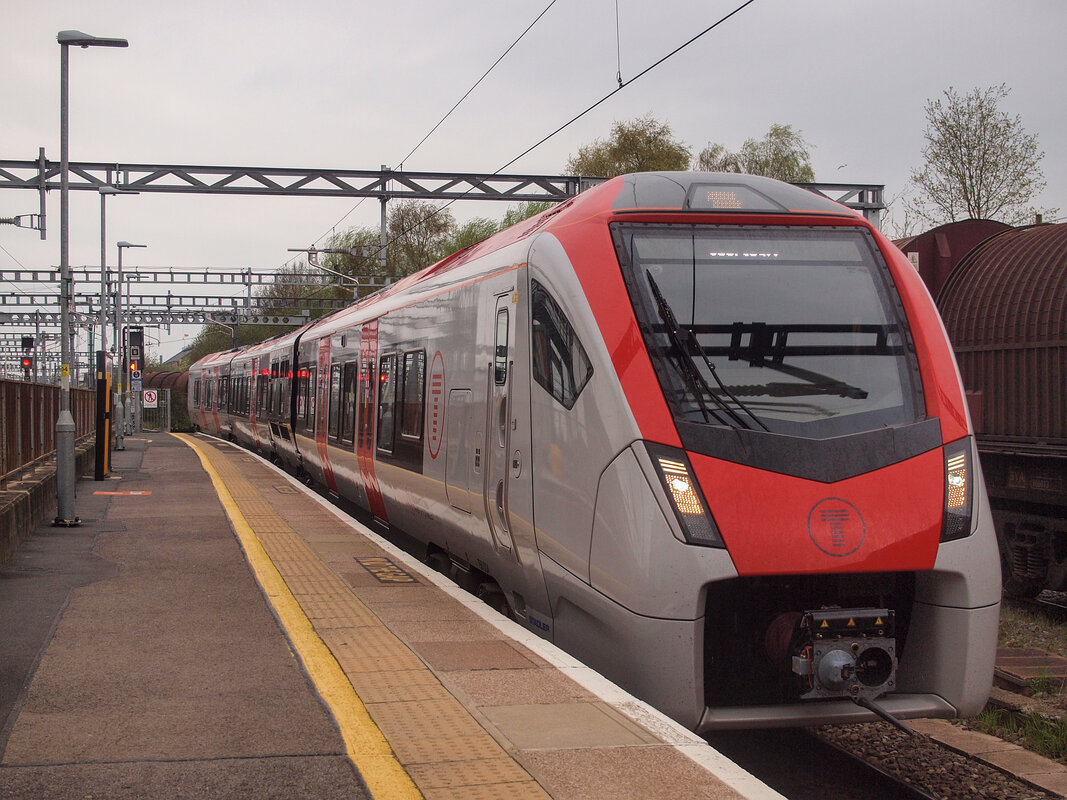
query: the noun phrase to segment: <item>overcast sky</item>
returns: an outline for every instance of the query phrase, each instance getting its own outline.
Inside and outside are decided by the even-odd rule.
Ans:
[[[424,0],[146,3],[129,0],[0,0],[4,32],[0,56],[0,159],[31,160],[43,146],[49,159],[59,161],[59,30],[129,39],[129,49],[70,50],[70,156],[72,161],[353,169],[394,167],[546,7],[550,0]],[[559,175],[578,146],[609,134],[612,123],[652,113],[697,152],[713,140],[736,150],[747,137],[762,137],[773,122],[791,124],[810,142],[817,181],[883,183],[889,197],[904,190],[910,171],[921,164],[925,103],[953,85],[960,93],[1003,83],[1012,90],[1002,107],[1039,138],[1047,187],[1038,204],[1067,214],[1067,61],[1062,52],[1067,6],[1065,0],[758,0],[505,171]],[[559,0],[404,167],[421,171],[492,172],[616,87],[618,69],[626,81],[732,10],[743,0]],[[108,202],[108,260],[113,264],[118,239],[149,245],[126,253],[124,265],[271,268],[288,262],[287,248],[310,246],[335,229],[378,224],[379,203],[334,199],[141,195]],[[48,241],[31,231],[0,225],[0,269],[51,267],[59,263],[59,196],[50,193]],[[92,192],[72,192],[70,264],[99,265],[99,196]],[[0,192],[0,218],[38,211],[36,193],[11,189]],[[505,205],[461,203],[451,207],[456,218],[504,215]],[[177,328],[161,342],[164,357],[176,351],[186,330]]]

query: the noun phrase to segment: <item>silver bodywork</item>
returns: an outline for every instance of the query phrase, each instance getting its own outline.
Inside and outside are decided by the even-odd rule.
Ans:
[[[582,286],[561,243],[551,233],[540,233],[459,265],[370,304],[333,315],[270,347],[260,346],[260,358],[277,359],[287,349],[295,353],[294,371],[315,367],[316,420],[310,428],[290,419],[272,418],[269,449],[280,459],[337,495],[348,498],[456,565],[461,573],[482,576],[500,587],[515,618],[693,730],[873,720],[875,715],[845,699],[807,703],[706,706],[706,681],[716,680],[706,655],[732,643],[706,641],[708,614],[730,614],[730,607],[709,607],[708,586],[739,578],[727,549],[688,545],[646,448]],[[999,563],[988,504],[981,481],[977,481],[972,537],[941,544],[934,569],[917,577],[908,640],[899,662],[897,690],[878,703],[900,717],[970,715],[981,709],[990,683],[999,608]],[[362,361],[370,352],[374,377],[383,354],[425,352],[425,419],[418,470],[374,450],[373,473],[382,502],[377,507],[360,454],[358,421],[351,442],[324,433],[331,389],[328,366]],[[594,373],[571,410],[565,409],[531,380],[530,280],[539,281],[558,302],[587,351]],[[507,378],[499,383],[495,347],[502,313],[507,315]],[[255,447],[257,434],[245,423],[236,423],[232,435]],[[213,417],[200,413],[198,424],[208,429]],[[710,497],[731,487],[703,487]],[[243,375],[251,359],[236,357]],[[191,379],[216,366],[195,367]],[[367,324],[377,324],[372,342]]]

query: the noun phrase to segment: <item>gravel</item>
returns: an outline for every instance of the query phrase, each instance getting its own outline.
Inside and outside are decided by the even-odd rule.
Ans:
[[[943,800],[967,800],[982,798],[1001,800],[1044,800],[1057,797],[1034,787],[984,764],[961,755],[924,736],[911,736],[884,722],[844,726],[826,726],[815,729],[818,736],[851,752]]]

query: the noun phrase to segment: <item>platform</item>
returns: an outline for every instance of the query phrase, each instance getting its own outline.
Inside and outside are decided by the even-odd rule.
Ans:
[[[692,735],[366,529],[283,473],[247,452],[215,439],[164,435],[126,439],[127,450],[115,453],[112,480],[78,482],[76,528],[41,527],[0,574],[0,665],[0,798],[82,797],[257,798],[613,798],[775,798],[780,797]]]

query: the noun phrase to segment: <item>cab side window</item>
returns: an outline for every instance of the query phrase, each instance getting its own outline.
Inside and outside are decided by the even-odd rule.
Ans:
[[[572,408],[581,392],[592,376],[593,370],[587,354],[562,310],[541,284],[534,280],[532,284],[531,301],[532,333],[531,339],[532,353],[532,368],[534,380],[558,402],[568,410]]]

